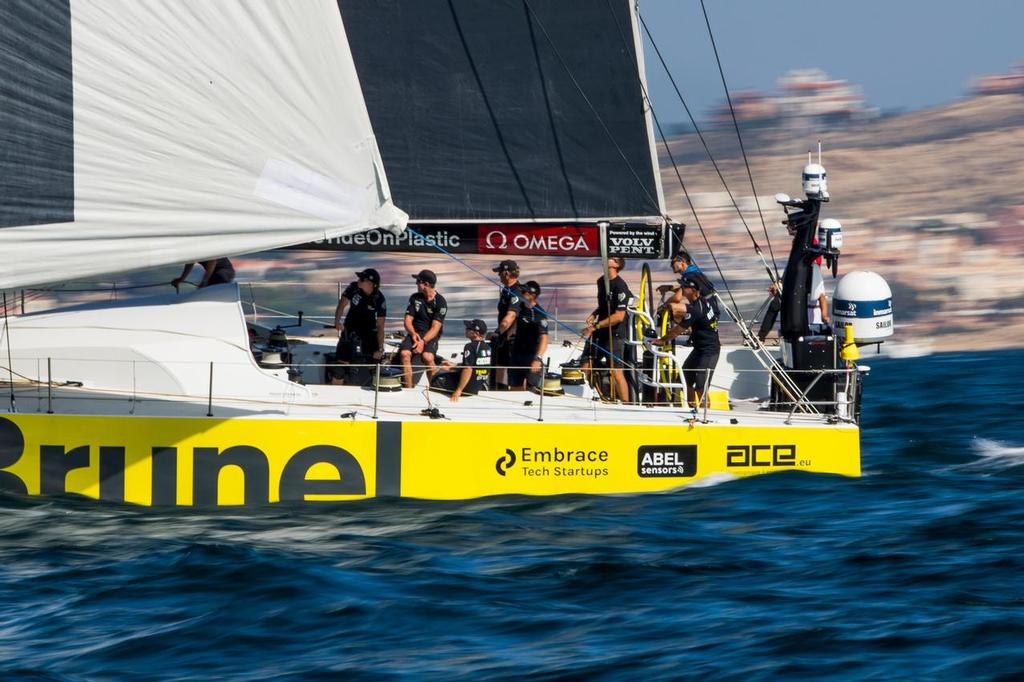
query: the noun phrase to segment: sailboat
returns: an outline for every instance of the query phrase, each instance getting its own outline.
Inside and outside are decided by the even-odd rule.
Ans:
[[[0,84],[0,289],[8,290],[313,242],[369,249],[398,245],[453,251],[451,235],[486,254],[566,247],[604,256],[666,257],[684,235],[666,214],[646,94],[636,8],[632,2],[511,1],[504,2],[324,0],[162,0],[48,0],[1,7]],[[856,340],[872,341],[868,332],[829,342],[814,379],[793,378],[810,346],[797,324],[789,360],[749,345],[724,348],[714,384],[721,396],[699,409],[656,397],[679,389],[672,373],[687,350],[657,351],[646,332],[656,325],[651,295],[630,307],[635,402],[606,400],[586,386],[555,392],[488,392],[442,409],[425,389],[386,390],[378,374],[370,387],[329,385],[310,370],[321,351],[313,339],[287,349],[288,363],[259,362],[236,285],[220,285],[180,295],[169,294],[19,314],[5,303],[0,361],[9,406],[0,419],[0,490],[29,495],[75,494],[120,503],[206,507],[339,501],[383,497],[453,500],[498,495],[615,494],[669,491],[712,478],[794,470],[854,476],[860,473]],[[808,205],[793,249],[805,261],[817,215],[817,205]],[[546,359],[550,369],[571,360],[570,349],[554,348]],[[851,318],[859,319],[867,306],[850,294]]]

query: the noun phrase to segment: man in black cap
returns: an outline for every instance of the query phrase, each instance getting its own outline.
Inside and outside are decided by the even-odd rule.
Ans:
[[[521,287],[518,281],[520,273],[518,264],[513,260],[503,260],[491,270],[498,274],[501,286],[497,309],[497,327],[493,340],[493,355],[496,368],[492,378],[496,387],[508,384],[506,366],[512,365],[512,344],[517,331],[517,320],[522,306]]]
[[[428,370],[428,379],[436,373],[435,356],[443,329],[443,322],[447,312],[447,302],[436,290],[437,277],[434,272],[425,269],[412,276],[416,280],[417,292],[410,296],[404,320],[404,327],[407,333],[399,348],[403,371],[405,388],[413,388],[412,355],[420,355]]]
[[[486,386],[491,362],[491,353],[490,346],[484,339],[487,332],[487,325],[482,319],[464,320],[468,342],[464,347],[461,362],[458,366],[443,360],[442,365],[449,370],[438,372],[430,383],[431,389],[451,393],[451,402],[456,402],[463,395],[476,395],[480,389]]]
[[[543,385],[543,357],[548,347],[548,323],[547,316],[537,305],[537,300],[541,292],[541,287],[537,282],[531,280],[520,286],[520,294],[522,301],[516,324],[517,330],[512,346],[511,361],[512,369],[509,370],[509,387],[515,389],[525,388],[529,385],[539,386]]]
[[[683,320],[672,328],[665,336],[652,341],[652,345],[664,345],[685,331],[689,331],[692,350],[684,362],[682,371],[687,388],[688,403],[693,407],[697,407],[699,402],[705,400],[713,372],[718,362],[721,345],[717,329],[719,316],[718,306],[713,296],[701,296],[701,283],[699,279],[686,276],[681,279],[681,291],[687,302]]]
[[[380,275],[374,268],[368,268],[356,274],[357,280],[348,285],[337,304],[334,319],[334,327],[339,330],[339,340],[336,350],[336,357],[339,364],[346,365],[353,363],[367,364],[371,361],[380,361],[383,352],[386,315],[386,299],[379,289]],[[347,307],[348,311],[342,326],[341,319]],[[347,379],[344,374],[341,380]]]

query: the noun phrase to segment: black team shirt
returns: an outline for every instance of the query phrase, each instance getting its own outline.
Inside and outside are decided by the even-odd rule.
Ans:
[[[621,276],[617,276],[609,282],[612,295],[611,306],[611,312],[625,311],[632,295],[626,283]],[[598,294],[597,321],[601,321],[610,318],[608,298],[606,294],[604,277],[599,277],[597,281]],[[627,317],[622,322],[612,327],[613,336],[618,339],[625,339],[628,335],[628,326],[626,322]],[[599,339],[598,335],[607,335],[607,330],[602,329],[595,331],[594,336]]]
[[[513,364],[528,364],[527,360],[531,361],[536,355],[541,336],[548,334],[548,319],[536,306],[530,307],[524,304],[520,309],[517,321],[517,331],[513,342],[512,355],[516,360]]]
[[[417,292],[410,296],[406,314],[413,317],[412,325],[416,332],[422,336],[428,331],[433,321],[443,322],[447,313],[447,302],[441,294],[436,293],[433,301],[428,301],[423,294]],[[441,338],[439,333],[437,338]]]
[[[343,293],[343,297],[349,299],[350,303],[344,321],[345,332],[358,334],[362,339],[376,338],[377,326],[377,320],[386,318],[386,299],[378,289],[368,296],[359,289],[357,282],[352,282]]]

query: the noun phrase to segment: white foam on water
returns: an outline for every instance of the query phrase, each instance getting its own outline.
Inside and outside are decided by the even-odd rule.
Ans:
[[[972,444],[972,450],[980,459],[961,465],[955,468],[970,470],[992,472],[1009,469],[1019,466],[1024,466],[1024,446],[1011,445],[994,439],[976,438]]]
[[[711,487],[737,480],[742,477],[729,473],[722,472],[710,474],[686,486],[688,488],[700,488]]]

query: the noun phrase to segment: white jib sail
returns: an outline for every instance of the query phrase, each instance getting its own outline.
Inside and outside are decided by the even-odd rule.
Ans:
[[[326,238],[375,227],[402,229],[408,217],[392,204],[336,0],[70,0],[70,34],[73,89],[73,221],[45,224],[17,224],[0,228],[0,288],[11,288],[256,251]],[[39,119],[45,135],[45,110]]]

